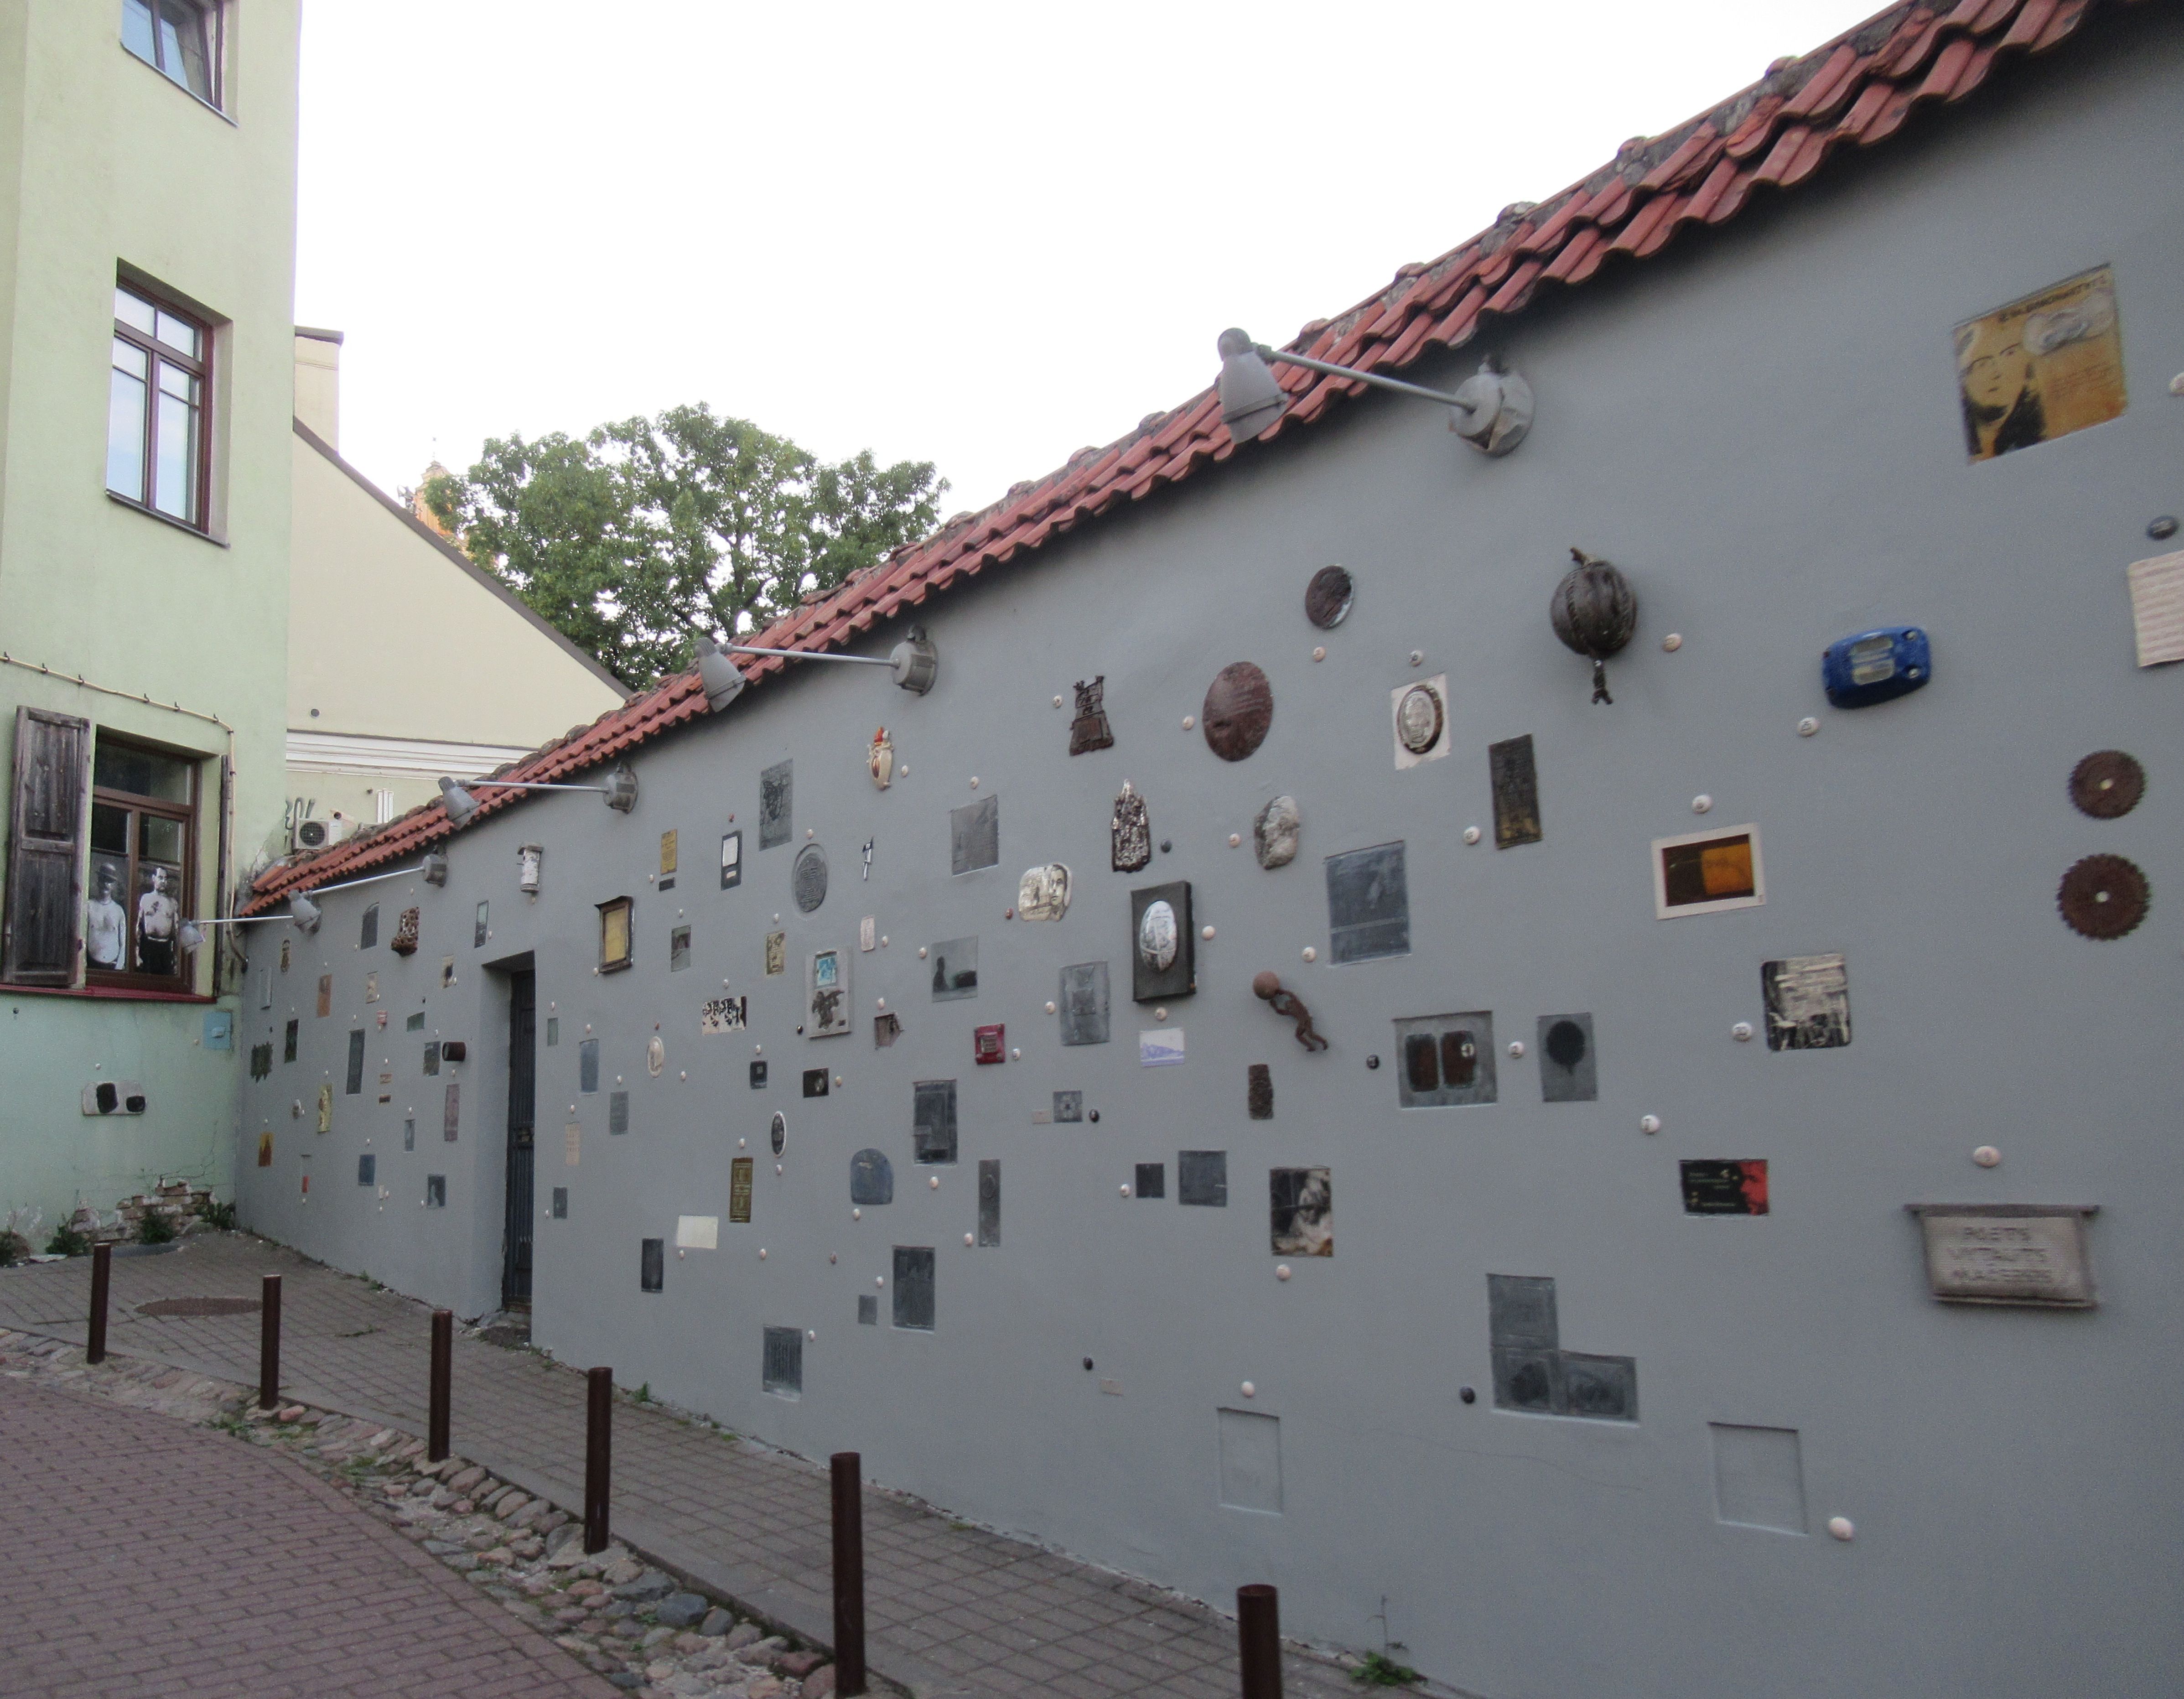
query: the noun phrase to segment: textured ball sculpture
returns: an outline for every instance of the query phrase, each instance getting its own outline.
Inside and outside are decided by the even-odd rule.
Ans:
[[[1618,567],[1573,547],[1574,565],[1556,587],[1549,605],[1554,633],[1567,648],[1593,661],[1593,702],[1611,704],[1603,662],[1626,647],[1635,631],[1638,610],[1635,592]]]

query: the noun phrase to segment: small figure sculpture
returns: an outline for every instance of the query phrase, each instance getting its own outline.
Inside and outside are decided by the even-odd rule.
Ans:
[[[1145,867],[1150,860],[1151,848],[1148,813],[1144,801],[1127,780],[1115,802],[1111,827],[1111,862],[1114,872],[1136,872]]]
[[[890,786],[894,766],[894,749],[886,728],[883,726],[877,730],[868,749],[868,768],[876,788],[883,791]]]
[[[1329,1042],[1315,1032],[1310,1011],[1295,994],[1284,989],[1278,976],[1270,971],[1263,971],[1256,975],[1251,986],[1256,995],[1268,1002],[1276,1013],[1294,1019],[1298,1042],[1309,1051],[1327,1050]]]

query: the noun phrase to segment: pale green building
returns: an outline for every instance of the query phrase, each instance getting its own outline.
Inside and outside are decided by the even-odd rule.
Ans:
[[[287,680],[298,11],[296,0],[0,0],[0,735],[8,738],[4,909],[0,922],[0,1206],[40,1206],[48,1229],[79,1202],[110,1211],[120,1198],[175,1176],[231,1191],[239,958],[221,947],[235,885],[264,850],[281,846]]]

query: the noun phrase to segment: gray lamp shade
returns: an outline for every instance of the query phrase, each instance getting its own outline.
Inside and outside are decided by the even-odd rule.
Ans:
[[[695,640],[694,649],[700,682],[711,711],[719,711],[741,693],[747,681],[730,656],[722,653],[711,636],[700,633]]]
[[[292,894],[288,900],[290,919],[298,928],[307,933],[315,933],[318,928],[320,919],[320,909],[305,893]]]
[[[937,650],[922,627],[912,626],[903,640],[895,645],[889,656],[894,682],[899,687],[922,695],[929,691],[937,677],[938,661]]]
[[[638,795],[638,781],[633,771],[626,765],[617,766],[608,775],[604,788],[606,805],[611,808],[626,813],[633,809]]]
[[[444,887],[448,877],[449,866],[447,855],[439,852],[427,852],[420,868],[426,883],[437,887]]]
[[[459,828],[466,823],[476,811],[478,805],[476,799],[466,790],[450,777],[443,776],[438,782],[445,811],[451,824]]]
[[[1255,439],[1277,423],[1287,409],[1287,399],[1264,359],[1259,355],[1250,337],[1240,329],[1224,330],[1217,343],[1223,360],[1217,387],[1223,421],[1238,443]]]
[[[193,921],[183,921],[178,929],[178,941],[184,950],[192,951],[201,948],[204,942],[204,933]]]

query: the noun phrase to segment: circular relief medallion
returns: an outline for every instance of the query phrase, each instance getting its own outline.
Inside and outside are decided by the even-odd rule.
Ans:
[[[1236,761],[1247,758],[1261,745],[1270,727],[1273,706],[1271,686],[1262,669],[1245,660],[1224,667],[1211,685],[1204,700],[1202,717],[1203,733],[1209,748],[1223,760]]]
[[[1438,693],[1426,684],[1417,684],[1407,690],[1399,702],[1396,716],[1398,735],[1406,749],[1415,755],[1426,754],[1437,745],[1445,726],[1445,712]]]
[[[770,1141],[772,1152],[777,1158],[783,1154],[786,1140],[786,1127],[785,1114],[777,1111],[771,1117]]]
[[[794,865],[792,881],[794,895],[800,910],[806,913],[815,911],[822,904],[827,892],[828,872],[827,861],[823,850],[815,844],[804,846],[800,851]]]
[[[1344,567],[1330,565],[1318,571],[1309,582],[1305,598],[1306,614],[1312,625],[1323,629],[1331,629],[1340,625],[1351,610],[1354,596],[1353,580]]]
[[[2091,753],[2076,764],[2069,781],[2070,795],[2076,808],[2089,816],[2106,819],[2120,817],[2130,812],[2142,798],[2146,777],[2142,765],[2126,752],[2111,749]]]
[[[2083,858],[2065,872],[2058,893],[2058,906],[2066,923],[2081,934],[2098,940],[2115,939],[2129,933],[2142,922],[2150,905],[2150,887],[2143,872],[2128,859],[2111,855],[2096,855]]]
[[[1173,907],[1166,900],[1159,900],[1150,904],[1145,911],[1139,927],[1138,947],[1141,958],[1155,971],[1166,971],[1176,960],[1178,942],[1177,921]]]

